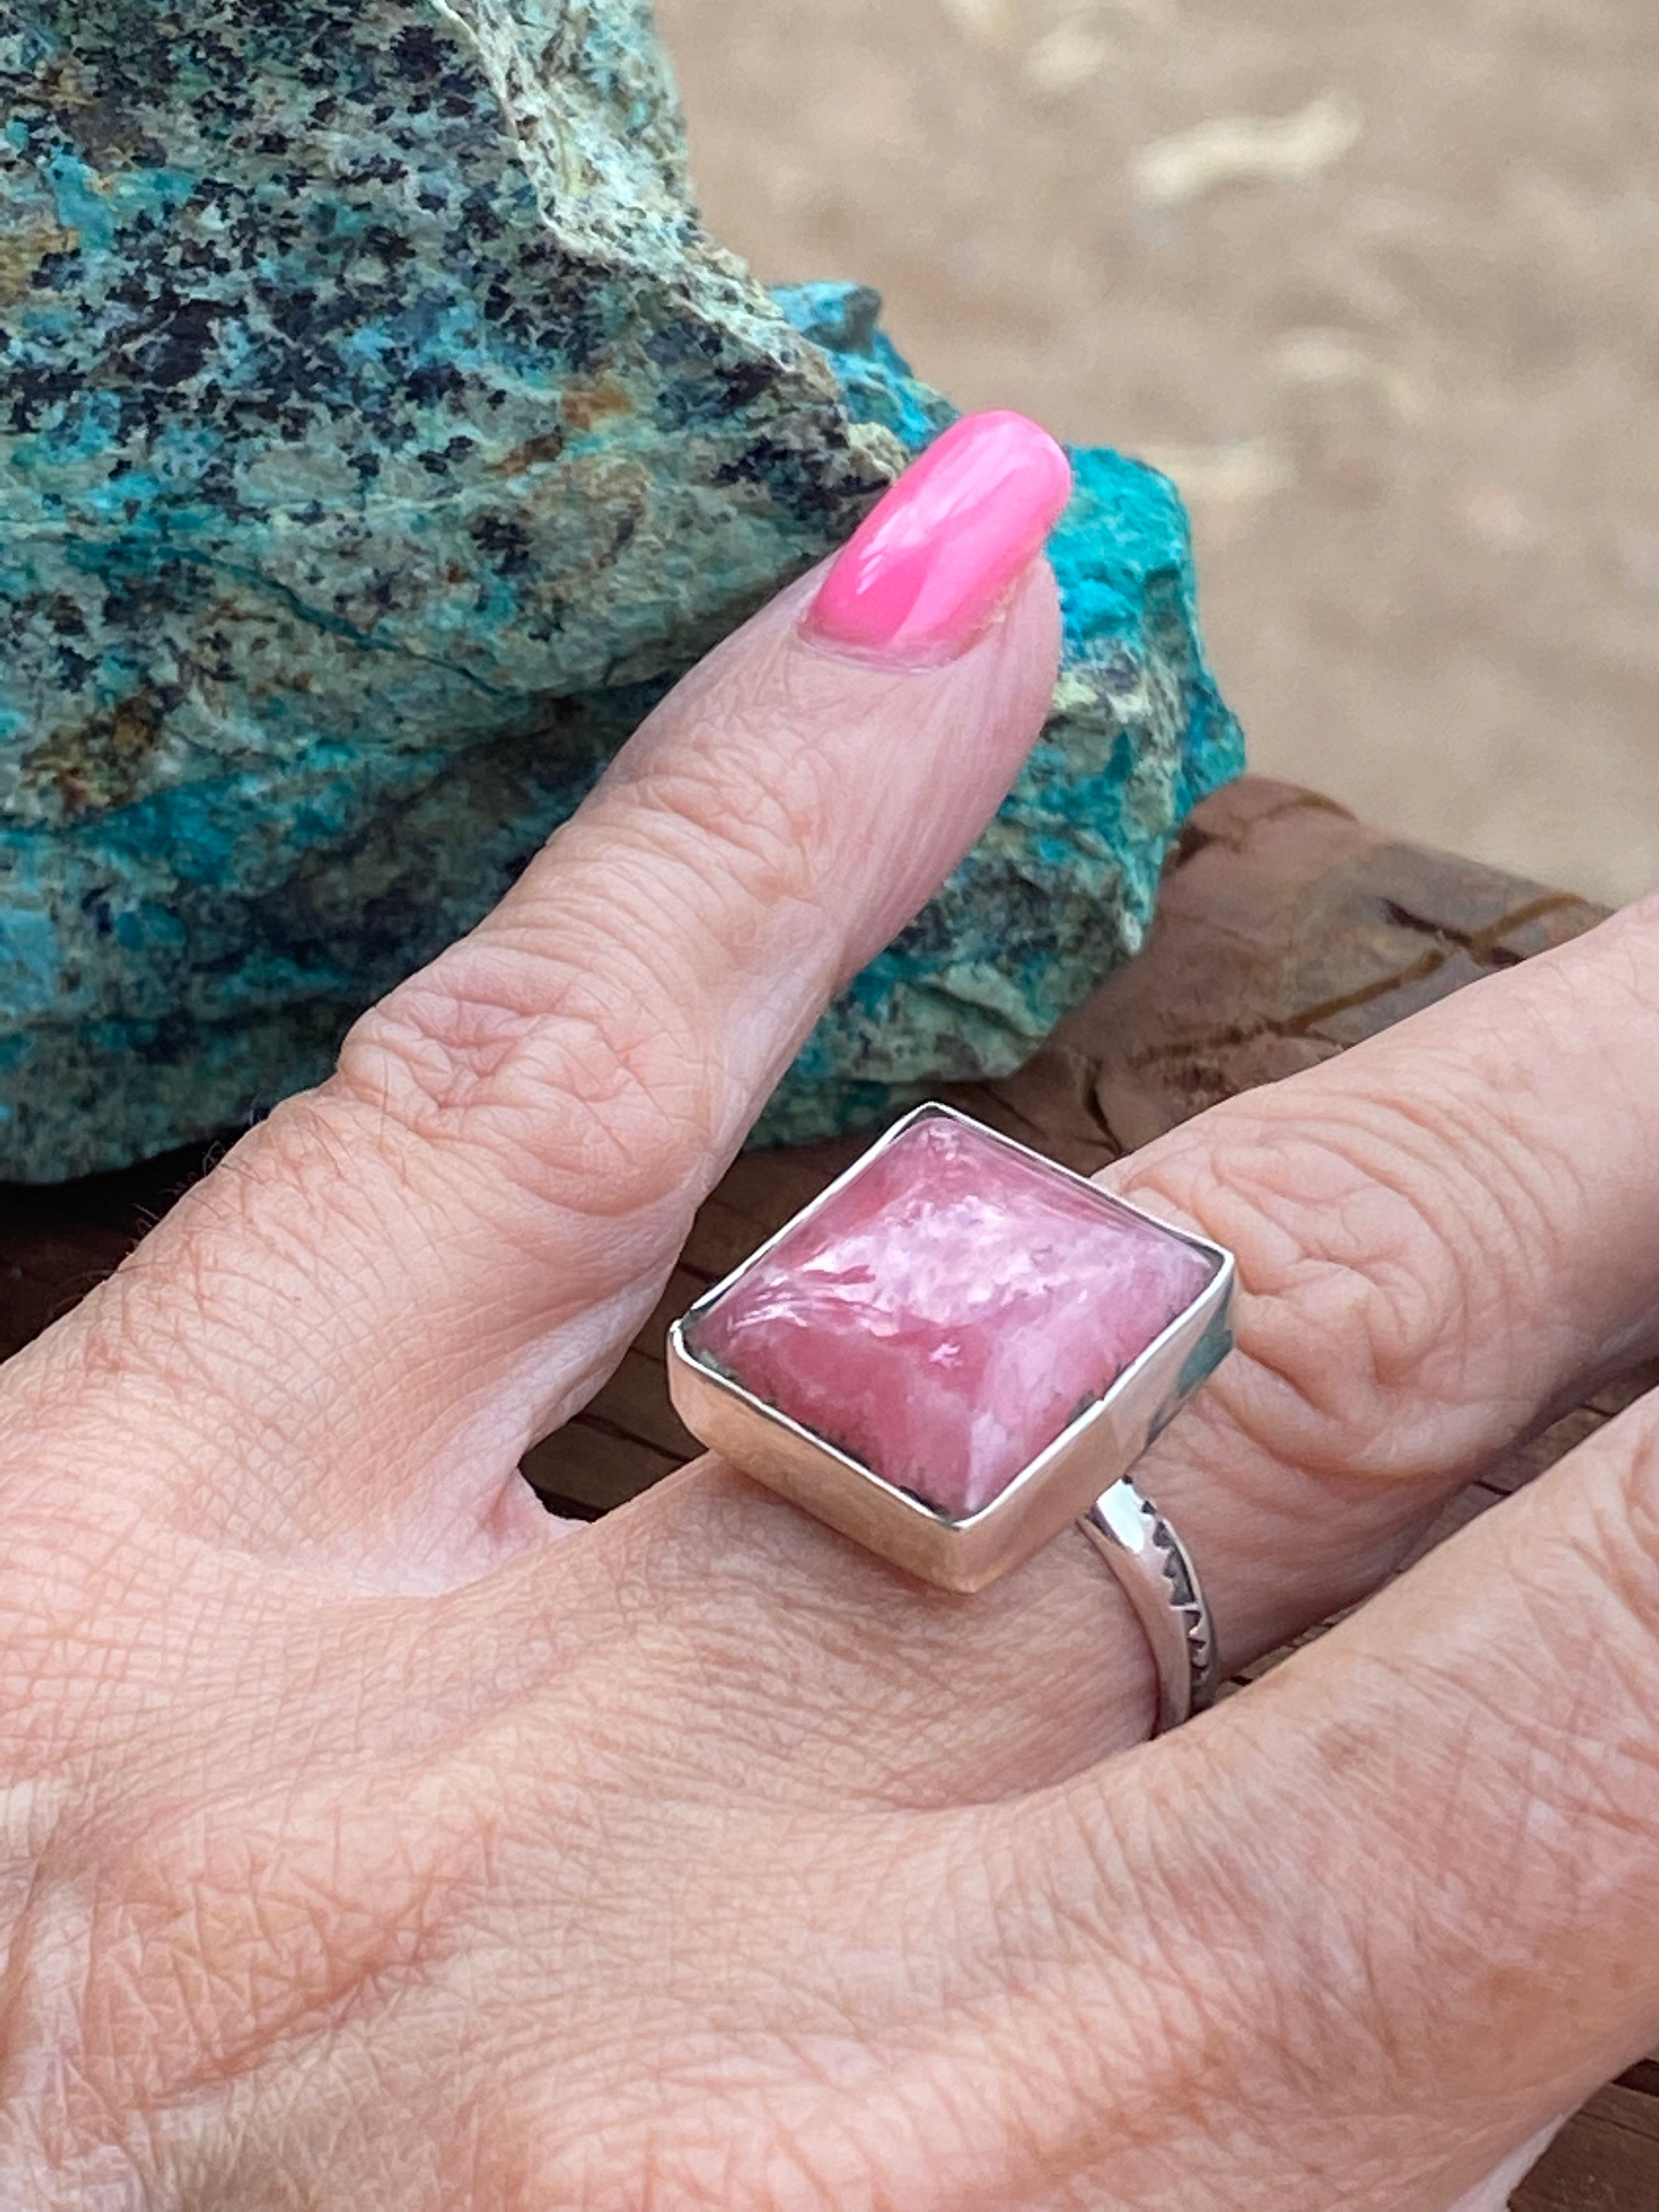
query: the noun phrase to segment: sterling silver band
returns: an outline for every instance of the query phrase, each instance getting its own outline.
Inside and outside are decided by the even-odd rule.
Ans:
[[[1218,1686],[1218,1656],[1212,1619],[1190,1557],[1173,1527],[1126,1474],[1104,1492],[1079,1522],[1121,1586],[1146,1634],[1154,1658],[1158,1683],[1158,1710],[1153,1735],[1163,1735],[1212,1704]]]

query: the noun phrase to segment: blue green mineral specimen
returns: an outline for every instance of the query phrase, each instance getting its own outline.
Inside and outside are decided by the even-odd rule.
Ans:
[[[473,921],[498,896],[668,683],[769,595],[846,536],[908,457],[952,416],[878,332],[873,295],[840,285],[768,294],[702,229],[689,196],[680,115],[644,0],[0,0],[0,1179],[49,1180],[123,1164],[242,1121],[321,1075],[353,1014]],[[1128,459],[1077,453],[1078,495],[1052,546],[1066,606],[1066,654],[1051,721],[1003,814],[939,897],[830,1010],[766,1113],[763,1135],[799,1138],[875,1118],[937,1079],[1008,1071],[1145,932],[1164,852],[1190,805],[1242,766],[1239,736],[1202,659],[1184,514],[1168,483]]]

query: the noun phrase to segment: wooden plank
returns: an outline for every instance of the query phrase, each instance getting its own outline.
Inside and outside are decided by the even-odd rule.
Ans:
[[[580,1415],[562,1430],[535,1446],[522,1464],[526,1476],[555,1510],[562,1506],[583,1518],[613,1510],[672,1471],[682,1461],[657,1450],[635,1436],[614,1430],[590,1413]]]
[[[1115,1150],[1130,1150],[1219,1099],[1320,1060],[1470,981],[1583,932],[1600,917],[1586,902],[1461,860],[1406,845],[1363,826],[1327,799],[1262,779],[1245,779],[1207,801],[1189,823],[1146,951],[1055,1031],[1048,1050],[1096,1066],[1090,1102]]]
[[[603,1424],[616,1435],[635,1439],[665,1457],[672,1466],[695,1456],[701,1448],[681,1425],[669,1401],[666,1387],[664,1339],[666,1328],[659,1328],[629,1351],[617,1371],[595,1395],[583,1418]]]
[[[1617,2084],[1601,2090],[1567,2125],[1538,2166],[1510,2198],[1511,2212],[1655,2212],[1659,2206],[1659,2099]]]

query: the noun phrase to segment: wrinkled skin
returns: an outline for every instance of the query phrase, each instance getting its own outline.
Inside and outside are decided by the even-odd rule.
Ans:
[[[904,672],[840,659],[797,634],[805,585],[729,642],[668,702],[495,916],[360,1024],[331,1081],[246,1138],[110,1282],[5,1370],[0,1424],[0,1802],[4,1937],[0,2202],[33,2208],[717,2212],[1435,2211],[1492,2206],[1558,2116],[1659,2037],[1659,1544],[1654,1406],[1637,1408],[1245,1696],[1148,1747],[1149,1662],[1118,1593],[1074,1538],[977,1599],[929,1595],[710,1462],[591,1529],[550,1522],[514,1472],[523,1449],[590,1395],[658,1296],[692,1214],[830,992],[920,905],[998,803],[1041,719],[1056,649],[1053,588],[1039,565],[989,633],[952,665]],[[1145,1469],[1206,1571],[1231,1667],[1372,1589],[1449,1492],[1594,1376],[1659,1348],[1659,907],[1645,908],[1288,1085],[1224,1106],[1115,1170],[1113,1184],[1238,1252],[1241,1348]]]

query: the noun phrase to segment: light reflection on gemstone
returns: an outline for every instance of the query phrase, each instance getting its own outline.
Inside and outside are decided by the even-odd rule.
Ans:
[[[688,1332],[690,1352],[859,1462],[957,1519],[988,1504],[1206,1290],[1216,1264],[1199,1249],[1062,1175],[942,1115],[916,1121],[746,1272]]]

